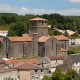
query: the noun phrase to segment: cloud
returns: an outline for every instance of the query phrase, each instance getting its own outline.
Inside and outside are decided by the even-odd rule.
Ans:
[[[31,14],[35,14],[36,15],[37,14],[42,15],[40,14],[45,14],[58,13],[62,15],[80,15],[80,9],[70,9],[64,10],[66,9],[62,10],[54,10],[56,9],[51,10],[37,9],[38,8],[32,9],[24,7],[10,6],[12,5],[4,4],[0,4],[0,13],[16,13],[20,15]]]
[[[67,0],[74,3],[80,3],[80,0]]]

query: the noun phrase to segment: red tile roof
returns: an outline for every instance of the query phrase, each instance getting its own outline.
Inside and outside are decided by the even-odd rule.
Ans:
[[[39,62],[39,60],[37,59],[20,59],[16,60],[7,60],[6,63],[9,64],[16,64],[20,62],[28,62],[34,64],[38,64]]]
[[[33,64],[25,62],[19,62],[21,63],[17,63],[16,66],[15,64],[13,68],[23,70],[34,70],[35,69],[36,70],[43,69],[43,68],[35,64]]]
[[[8,37],[9,40],[13,42],[18,42],[29,41],[33,41],[32,38],[33,37]]]
[[[47,58],[49,58],[51,60],[62,60],[67,56],[65,55],[50,55],[52,56],[47,56]]]
[[[54,38],[56,38],[58,40],[69,40],[68,37],[66,37],[62,35],[57,35],[59,36],[54,36]]]
[[[5,67],[5,66],[0,64],[0,73],[10,72],[14,71],[18,71],[16,69],[6,68]]]
[[[39,42],[44,42],[51,38],[51,36],[43,36],[39,38],[38,41]]]
[[[61,48],[61,52],[65,52],[67,51],[63,48]]]
[[[42,18],[38,17],[36,18],[30,19],[30,21],[35,21],[33,20],[38,21],[47,21],[49,20]]]

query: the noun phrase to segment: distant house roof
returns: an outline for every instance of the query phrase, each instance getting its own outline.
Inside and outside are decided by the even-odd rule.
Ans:
[[[29,41],[33,41],[32,38],[33,37],[8,37],[9,40],[13,42],[21,42],[26,41],[24,42]]]
[[[38,41],[39,42],[44,42],[51,38],[51,36],[43,36],[39,38]]]
[[[69,57],[71,58],[72,62],[77,62],[75,63],[80,62],[80,54],[70,54]]]
[[[0,73],[10,72],[12,71],[16,71],[18,70],[14,69],[7,68],[3,65],[0,65]]]
[[[28,62],[34,64],[38,64],[39,62],[39,60],[37,59],[19,59],[15,60],[6,60],[6,63],[9,64],[16,64],[20,62]]]
[[[0,32],[8,32],[8,30],[0,30]]]
[[[21,63],[17,63],[16,66],[15,64],[13,68],[21,70],[34,70],[43,69],[43,68],[35,64],[33,64],[25,62],[19,62]]]
[[[43,18],[37,17],[29,20],[32,21],[48,21],[48,20]]]
[[[50,55],[52,56],[47,56],[47,58],[49,58],[51,60],[62,60],[67,56],[65,55]]]
[[[43,57],[39,59],[39,63],[41,64],[42,62],[46,64],[49,63],[50,63],[48,59],[45,57]]]
[[[56,38],[58,40],[69,40],[68,37],[66,37],[62,35],[57,35],[59,36],[54,36],[54,38]]]

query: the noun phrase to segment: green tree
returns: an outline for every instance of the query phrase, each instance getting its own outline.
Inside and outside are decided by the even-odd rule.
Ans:
[[[52,78],[47,76],[43,76],[45,77],[41,80],[52,80]]]
[[[70,69],[70,71],[69,69],[65,75],[67,75],[65,80],[79,80],[78,76],[79,76],[75,70]]]
[[[67,37],[69,37],[69,35],[67,31],[65,31],[63,35]]]
[[[53,33],[55,35],[61,35],[62,33],[57,30],[54,30]]]
[[[11,26],[10,30],[14,32],[11,32],[19,36],[23,36],[21,35],[27,32],[27,27],[25,23],[21,22],[17,22],[17,23]]]
[[[52,78],[52,80],[64,80],[65,78],[64,73],[60,72],[62,71],[58,69],[53,73]]]
[[[75,33],[70,36],[72,37],[78,37],[78,35],[79,34]]]
[[[69,55],[70,54],[75,54],[75,52],[71,50],[68,50],[67,54]]]
[[[15,31],[11,30],[9,30],[8,33],[7,37],[8,35],[8,37],[13,36],[17,36]]]

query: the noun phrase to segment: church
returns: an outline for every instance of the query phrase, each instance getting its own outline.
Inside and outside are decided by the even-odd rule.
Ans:
[[[48,20],[43,18],[38,17],[36,18],[30,19],[29,22],[29,35],[24,37],[25,36],[19,37],[8,37],[3,39],[3,50],[4,54],[3,56],[7,58],[18,58],[29,57],[38,56],[42,57],[50,55],[55,55],[66,54],[68,50],[69,44],[69,39],[66,37],[62,35],[56,36],[49,36],[48,33]]]

